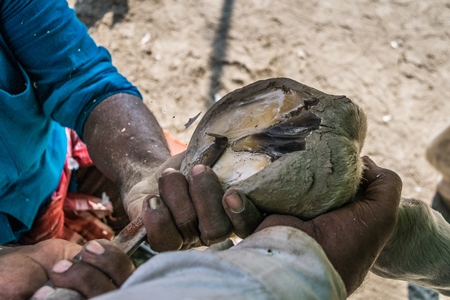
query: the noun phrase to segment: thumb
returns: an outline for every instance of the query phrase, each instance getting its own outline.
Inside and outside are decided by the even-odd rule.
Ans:
[[[384,212],[389,211],[396,215],[400,199],[402,188],[402,180],[396,173],[388,169],[385,169],[378,166],[368,157],[363,157],[363,160],[365,167],[363,174],[363,187],[364,191],[362,200],[369,204],[375,211],[380,211]]]

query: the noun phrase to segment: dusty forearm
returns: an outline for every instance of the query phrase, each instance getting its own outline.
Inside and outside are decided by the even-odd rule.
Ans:
[[[123,193],[127,193],[132,186],[146,176],[153,174],[156,168],[160,165],[170,156],[164,136],[158,122],[140,99],[130,94],[117,94],[110,97],[96,107],[88,118],[85,124],[83,138],[88,147],[89,153],[96,166],[108,177],[118,184],[121,188]]]

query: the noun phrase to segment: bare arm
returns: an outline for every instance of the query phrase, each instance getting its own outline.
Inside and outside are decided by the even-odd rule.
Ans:
[[[152,176],[156,170],[170,155],[162,130],[155,118],[143,102],[139,98],[129,94],[116,94],[105,100],[92,111],[85,124],[83,136],[92,159],[98,168],[108,177],[120,186],[123,198],[133,186],[147,176]],[[128,205],[125,200],[125,208]]]

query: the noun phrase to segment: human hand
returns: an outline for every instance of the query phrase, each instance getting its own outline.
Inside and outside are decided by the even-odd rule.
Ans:
[[[328,258],[345,283],[348,295],[352,294],[362,283],[370,268],[380,253],[393,231],[397,221],[397,212],[399,204],[402,185],[401,180],[397,174],[389,170],[378,167],[370,158],[364,156],[363,160],[366,167],[364,171],[360,191],[353,201],[335,210],[326,213],[308,221],[303,221],[293,216],[271,215],[264,220],[257,229],[258,231],[271,226],[289,226],[297,228],[305,232],[316,240],[322,247]]]
[[[8,247],[0,246],[0,299],[29,299],[32,294],[47,282],[52,270],[53,265],[59,260],[70,259],[80,251],[81,247],[80,245],[63,240],[55,239],[50,239],[37,244],[28,246]]]
[[[91,240],[83,247],[78,255],[79,259],[70,259],[66,258],[57,262],[52,267],[48,275],[54,287],[45,286],[40,289],[34,294],[32,299],[36,300],[43,299],[66,299],[70,296],[79,296],[74,299],[86,298],[90,298],[116,289],[122,285],[125,281],[133,272],[135,268],[129,257],[122,251],[107,240]],[[70,291],[75,291],[79,294],[77,295]]]
[[[196,165],[192,169],[188,179],[178,171],[172,168],[165,169],[159,179],[159,196],[149,196],[143,204],[142,215],[144,224],[147,229],[148,240],[152,249],[159,252],[163,251],[185,249],[204,245],[208,246],[221,241],[230,236],[233,231],[241,236],[250,235],[262,220],[262,215],[249,200],[242,196],[238,191],[230,190],[224,194],[223,190],[215,173],[209,167],[202,165]]]
[[[250,235],[263,218],[251,202],[243,209],[244,202],[236,202],[239,192],[232,190],[228,191],[225,195],[216,175],[210,168],[202,165],[195,166],[187,177],[178,171],[185,156],[184,152],[170,158],[155,171],[155,175],[140,182],[132,188],[127,197],[127,210],[131,219],[141,215],[147,230],[148,241],[154,251],[164,251],[186,249],[203,245],[209,245],[221,241],[230,236],[233,230],[240,235]]]

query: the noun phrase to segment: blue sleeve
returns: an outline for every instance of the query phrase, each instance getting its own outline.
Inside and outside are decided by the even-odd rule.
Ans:
[[[14,55],[29,76],[33,85],[37,99],[45,114],[62,125],[74,129],[81,137],[84,124],[91,110],[103,100],[109,96],[121,92],[135,95],[141,98],[139,91],[119,73],[113,65],[109,54],[106,49],[97,46],[89,35],[85,26],[77,19],[74,11],[69,8],[66,0],[1,0],[0,5],[0,32]]]

